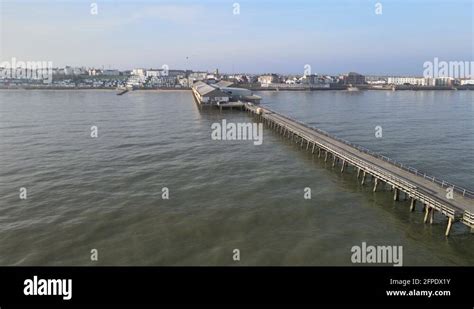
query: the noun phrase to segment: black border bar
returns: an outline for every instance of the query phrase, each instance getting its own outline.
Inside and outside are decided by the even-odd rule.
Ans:
[[[457,308],[474,308],[474,272],[472,267],[270,267],[237,267],[0,267],[0,309],[8,309],[14,304],[33,305],[37,306],[44,305],[65,307],[89,304],[216,304],[369,304],[404,305],[410,304],[430,307],[457,304]],[[65,300],[60,296],[24,296],[25,280],[35,276],[41,279],[72,279],[72,300]],[[450,296],[387,296],[387,290],[446,290],[450,291]],[[390,279],[401,280],[419,279],[419,283],[405,286],[390,283]],[[449,285],[441,280],[435,284],[430,279],[450,279]]]

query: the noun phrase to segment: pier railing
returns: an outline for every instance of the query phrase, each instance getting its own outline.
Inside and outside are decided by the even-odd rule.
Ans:
[[[439,185],[443,188],[452,188],[453,192],[456,192],[467,198],[474,199],[474,192],[444,180],[436,178],[414,168],[392,159],[388,157],[378,153],[372,151],[362,146],[355,144],[315,127],[309,125],[286,115],[284,115],[264,105],[264,109],[301,125],[312,130],[314,130],[321,134],[343,143],[357,149],[362,152],[366,153],[403,169],[415,175],[420,176]]]

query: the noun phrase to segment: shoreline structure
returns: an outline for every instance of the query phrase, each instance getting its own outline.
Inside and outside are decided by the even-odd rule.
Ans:
[[[437,86],[405,86],[383,87],[378,87],[363,85],[355,85],[360,90],[394,91],[405,91],[409,90],[416,91],[430,91],[434,90],[438,91],[445,90],[453,91],[460,90],[474,90],[474,85],[468,85],[455,87]],[[0,90],[107,90],[116,91],[116,88],[108,87],[69,87],[47,86],[42,87],[36,86],[0,86]],[[348,90],[348,87],[316,88],[305,87],[293,87],[239,87],[239,85],[235,85],[232,87],[247,89],[253,91],[344,91]],[[187,90],[191,91],[193,87],[161,87],[159,88],[146,88],[134,89],[133,91],[179,90],[180,91]]]
[[[265,106],[256,105],[249,103],[245,103],[242,109],[258,121],[262,122],[266,127],[290,140],[303,150],[310,151],[320,159],[324,158],[324,162],[332,161],[332,169],[340,165],[340,172],[343,173],[351,166],[362,186],[372,182],[373,186],[372,191],[393,191],[393,201],[399,201],[402,193],[404,200],[410,200],[410,213],[415,210],[417,202],[422,205],[422,212],[424,212],[424,223],[433,224],[435,211],[447,217],[446,238],[450,233],[452,224],[459,222],[470,228],[474,233],[474,192],[462,187],[457,186],[442,179],[438,179],[416,169],[347,141],[275,111]]]

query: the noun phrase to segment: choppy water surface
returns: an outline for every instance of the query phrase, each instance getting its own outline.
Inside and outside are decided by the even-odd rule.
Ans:
[[[364,241],[374,245],[403,245],[404,265],[474,265],[474,236],[462,225],[456,224],[449,239],[444,238],[445,218],[438,216],[434,225],[424,225],[420,209],[410,214],[407,202],[394,202],[389,192],[372,193],[370,186],[360,187],[352,170],[343,174],[269,130],[265,130],[263,146],[255,146],[249,141],[211,141],[211,124],[225,119],[236,122],[254,121],[244,112],[199,111],[188,91],[136,91],[119,97],[110,91],[0,91],[0,265],[351,265],[351,247]],[[356,143],[468,188],[474,188],[474,94],[468,91],[439,91],[285,92],[260,92],[268,106]],[[241,252],[241,262],[233,262],[231,251],[237,247]],[[170,188],[170,200],[161,200],[162,187]],[[312,200],[303,199],[304,187],[312,187]],[[98,249],[99,261],[90,262],[91,249]],[[27,187],[27,200],[19,199],[20,187]],[[89,137],[93,125],[98,126],[99,138]],[[375,126],[382,126],[383,138],[375,138]]]

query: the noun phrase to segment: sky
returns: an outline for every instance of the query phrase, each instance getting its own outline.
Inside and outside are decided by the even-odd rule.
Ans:
[[[181,1],[137,0],[0,0],[0,61],[11,61],[12,57],[25,61],[52,61],[55,68],[67,65],[104,68],[129,69],[141,67],[148,68],[160,68],[165,64],[171,69],[215,70],[230,73],[261,73],[302,74],[308,64],[312,74],[336,74],[353,71],[365,74],[384,75],[422,75],[424,62],[437,58],[447,61],[474,61],[474,0],[381,0],[377,1],[359,0],[273,0],[233,1],[221,0],[185,0]]]

